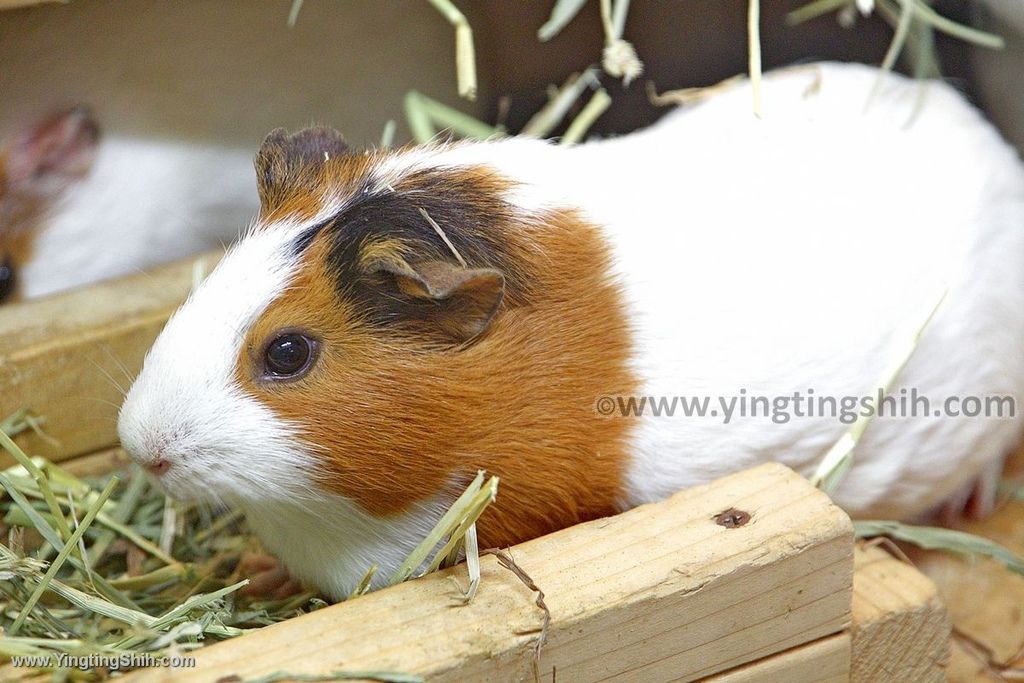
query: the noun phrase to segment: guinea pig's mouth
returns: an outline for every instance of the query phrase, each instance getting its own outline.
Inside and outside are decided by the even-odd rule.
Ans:
[[[155,467],[152,462],[142,466],[148,477],[165,495],[179,502],[211,505],[217,508],[234,508],[247,504],[289,500],[308,497],[310,492],[301,492],[286,486],[273,484],[273,477],[269,477],[269,481],[260,479],[261,470],[251,453],[242,454],[220,450],[207,450],[174,455],[167,459],[170,464],[162,464]]]
[[[145,474],[148,480],[156,486],[163,493],[177,500],[184,500],[180,494],[181,490],[188,487],[182,487],[183,482],[177,481],[181,476],[181,466],[174,466],[169,459],[164,458],[150,459],[143,458],[130,454],[133,461]]]
[[[189,458],[177,453],[168,453],[162,450],[155,452],[143,452],[124,446],[125,450],[134,462],[145,474],[148,480],[167,496],[181,502],[194,502],[217,497],[205,483],[202,473],[194,471]]]
[[[142,466],[149,479],[160,491],[173,500],[183,503],[196,503],[209,504],[218,507],[228,507],[234,497],[217,478],[195,470],[186,463],[174,463],[163,467],[163,471],[155,472],[152,466]]]

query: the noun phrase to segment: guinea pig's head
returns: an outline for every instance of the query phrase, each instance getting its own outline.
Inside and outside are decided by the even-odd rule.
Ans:
[[[528,238],[506,197],[510,186],[482,165],[447,165],[451,147],[351,152],[336,131],[317,127],[292,135],[276,130],[265,140],[256,161],[261,210],[252,227],[170,320],[152,348],[122,407],[118,423],[122,444],[174,497],[242,502],[296,501],[325,491],[350,498],[372,512],[386,514],[476,473],[455,471],[450,455],[480,428],[465,421],[494,395],[487,360],[500,310],[522,304],[527,286]]]
[[[0,149],[0,303],[16,297],[18,286],[18,269],[31,258],[34,238],[43,227],[47,216],[55,207],[67,190],[88,173],[92,165],[99,136],[99,129],[89,112],[82,106],[52,114],[28,126],[17,134]]]

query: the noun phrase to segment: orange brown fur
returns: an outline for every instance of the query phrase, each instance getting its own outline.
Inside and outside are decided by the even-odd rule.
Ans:
[[[621,494],[627,422],[598,416],[593,405],[599,395],[631,393],[637,383],[626,365],[631,344],[621,293],[607,278],[609,253],[596,229],[572,212],[553,212],[540,218],[540,227],[510,224],[497,227],[506,241],[508,294],[486,332],[469,344],[439,346],[415,326],[382,329],[367,323],[358,303],[340,293],[328,261],[329,241],[322,235],[311,243],[294,284],[270,306],[249,332],[238,366],[238,378],[245,390],[301,429],[302,439],[325,464],[321,479],[324,488],[350,498],[374,515],[394,515],[444,492],[454,495],[481,469],[501,477],[498,499],[479,523],[480,540],[486,547],[511,544],[586,520],[614,513]],[[283,328],[300,329],[321,340],[320,358],[308,376],[293,382],[266,382],[258,377],[263,346]],[[462,172],[495,193],[504,187],[502,179],[478,168]],[[304,216],[316,214],[316,201],[309,194],[311,205],[302,210]],[[352,178],[365,171],[325,171]],[[267,215],[277,215],[281,208],[270,206]]]

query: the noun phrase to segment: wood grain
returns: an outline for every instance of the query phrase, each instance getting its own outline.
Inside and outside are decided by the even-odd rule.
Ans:
[[[961,637],[955,638],[948,677],[952,683],[991,683],[1020,679],[1024,662],[1024,577],[1009,570],[999,562],[988,558],[964,558],[943,552],[906,548],[915,564],[935,583]],[[991,516],[983,520],[960,519],[955,528],[993,540],[1018,556],[1024,556],[1024,502],[1007,497]],[[1024,482],[1024,446],[1019,446],[1009,459],[1003,476],[1007,492],[1019,491]]]
[[[934,584],[916,569],[896,559],[881,549],[861,545],[854,548],[854,564],[851,625],[847,631],[801,644],[713,675],[708,680],[717,683],[766,683],[782,680],[798,683],[847,681],[938,681],[956,673],[947,663],[949,656],[949,618]],[[127,458],[120,449],[111,449],[72,460],[62,465],[79,476],[109,471],[124,464]],[[677,660],[659,649],[639,678],[643,680],[668,680],[676,675]],[[225,655],[217,661],[211,677],[221,677],[230,666],[233,648],[250,640],[252,636],[242,641],[237,640],[219,645]],[[454,586],[431,587],[429,591],[448,592],[452,598],[437,609],[450,616],[459,606]],[[486,558],[488,582],[503,581],[508,575]],[[150,680],[178,680],[166,672],[140,672],[135,675]],[[512,676],[531,674],[523,664],[520,669],[500,670]],[[278,637],[296,637],[290,629],[283,629]],[[480,670],[476,678],[488,678],[494,673]],[[0,679],[15,672],[0,667]],[[511,551],[521,561],[521,547]],[[521,589],[512,582],[507,588],[514,592]],[[239,660],[247,656],[247,650],[238,650]],[[479,642],[469,640],[469,648],[479,647]],[[631,678],[638,675],[631,672],[617,678]],[[341,623],[349,624],[355,620],[354,615]],[[528,615],[517,614],[528,623]],[[489,633],[489,637],[500,638],[500,634]],[[349,609],[347,605],[330,609]],[[523,634],[513,634],[514,640]]]
[[[35,301],[14,304],[0,308],[0,418],[26,407],[46,418],[46,431],[53,441],[26,432],[18,440],[27,451],[57,461],[117,445],[116,417],[124,391],[141,367],[144,355],[173,311],[183,302],[192,288],[194,265],[200,261],[208,273],[219,256],[218,252],[134,276]],[[0,469],[12,463],[5,453],[0,456]]]
[[[851,523],[845,514],[799,476],[778,464],[769,464],[679,493],[665,501],[568,529],[513,547],[511,555],[545,592],[552,619],[539,664],[542,680],[594,681],[615,678],[634,681],[695,680],[841,632],[849,625],[853,567]],[[247,636],[198,650],[196,670],[138,670],[123,681],[209,681],[234,674],[245,678],[281,671],[297,674],[369,669],[423,674],[430,681],[511,680],[531,677],[541,615],[529,590],[491,557],[484,557],[480,592],[472,603],[463,606],[458,585],[466,570],[458,567],[268,627]],[[749,523],[729,530],[712,518],[730,507],[751,513]]]
[[[854,552],[855,564],[852,605],[852,623],[850,632],[813,642],[710,678],[715,683],[769,683],[782,680],[795,683],[849,680],[862,683],[933,682],[945,680],[950,656],[950,618],[933,582],[916,569],[878,548],[858,545]]]
[[[130,456],[120,447],[99,450],[93,453],[72,458],[61,463],[61,467],[78,478],[96,475],[101,475],[126,468],[131,464]]]
[[[849,633],[841,633],[793,649],[706,679],[710,683],[777,683],[781,681],[788,683],[844,683],[850,680],[851,650],[851,638]]]
[[[951,620],[934,583],[917,569],[876,547],[859,547],[855,555],[852,643],[853,649],[851,680],[866,683],[936,682],[945,680],[950,654]]]

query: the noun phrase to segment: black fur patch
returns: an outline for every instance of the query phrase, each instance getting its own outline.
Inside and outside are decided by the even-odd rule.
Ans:
[[[349,148],[338,131],[325,127],[311,127],[290,135],[283,127],[273,130],[265,138],[256,156],[255,163],[258,191],[264,211],[279,202],[296,188],[306,186],[317,175],[308,173],[308,169],[320,166],[328,158],[341,156],[349,152]]]
[[[310,228],[296,238],[292,249],[301,254],[319,235],[330,240],[328,265],[340,296],[357,301],[368,322],[381,325],[425,319],[431,313],[429,306],[442,306],[443,302],[423,302],[401,294],[389,274],[365,272],[361,257],[367,247],[378,241],[399,241],[407,247],[405,258],[412,263],[433,260],[458,261],[452,251],[420,211],[425,211],[438,225],[470,268],[494,268],[506,276],[506,301],[513,304],[524,300],[527,288],[522,265],[511,251],[511,244],[505,232],[515,222],[513,208],[485,184],[470,175],[432,170],[416,171],[404,177],[394,188],[371,190],[368,185],[361,188],[338,214]]]

